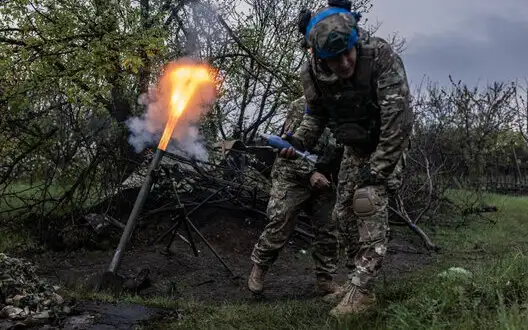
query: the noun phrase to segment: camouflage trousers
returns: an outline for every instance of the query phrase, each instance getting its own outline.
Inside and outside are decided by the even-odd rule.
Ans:
[[[349,270],[349,283],[364,291],[371,290],[372,280],[376,277],[384,259],[387,249],[389,229],[388,220],[388,193],[386,185],[378,185],[368,186],[356,189],[359,168],[368,160],[368,156],[360,156],[347,146],[344,152],[339,174],[336,203],[333,212],[333,216],[339,227],[341,238],[341,242],[344,246],[347,266]]]
[[[267,209],[269,221],[255,245],[250,258],[254,263],[265,266],[269,266],[273,264],[294,230],[299,213],[303,210],[312,215],[312,226],[315,234],[312,257],[315,263],[315,271],[317,276],[329,278],[334,275],[337,269],[338,249],[338,230],[332,218],[332,212],[335,201],[335,191],[330,189],[323,191],[317,191],[311,188],[307,177],[301,178],[291,174],[282,175],[281,171],[272,172],[273,183],[270,193],[270,197]]]

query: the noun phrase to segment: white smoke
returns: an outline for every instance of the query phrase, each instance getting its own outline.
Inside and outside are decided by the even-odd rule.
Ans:
[[[205,146],[205,142],[204,138],[200,135],[198,127],[190,125],[192,126],[187,127],[187,133],[183,135],[182,139],[176,141],[176,143],[170,144],[167,148],[169,152],[183,156],[193,158],[202,161],[208,161],[208,154],[207,150]]]
[[[169,152],[204,161],[208,159],[208,154],[205,144],[205,139],[200,135],[198,127],[198,122],[203,114],[209,110],[215,99],[215,93],[214,86],[207,85],[198,88],[193,96],[192,100],[188,105],[184,113],[179,119],[172,135],[172,139],[167,148],[168,153]],[[126,124],[131,132],[128,140],[138,154],[147,147],[152,147],[158,144],[168,119],[169,111],[168,100],[170,96],[164,93],[165,87],[158,87],[149,89],[148,94],[143,94],[138,98],[138,103],[146,107],[147,112],[139,117],[133,117],[127,120]],[[175,63],[169,64],[169,67],[183,64],[188,64],[192,60],[187,59],[183,59]]]

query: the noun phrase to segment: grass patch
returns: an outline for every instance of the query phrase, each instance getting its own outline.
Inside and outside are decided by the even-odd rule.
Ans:
[[[43,190],[43,183],[30,184],[25,182],[18,182],[4,186],[0,186],[0,252],[11,252],[20,249],[27,249],[36,244],[35,239],[30,232],[31,230],[26,222],[21,221],[32,211],[45,211],[48,204],[39,202],[42,200],[59,196],[65,191],[62,187],[56,186],[49,187],[47,191]]]
[[[439,226],[435,227],[434,239],[445,249],[450,252],[457,254],[474,254],[480,251],[480,256],[489,260],[490,257],[498,258],[503,254],[511,251],[519,246],[528,247],[528,226],[526,213],[528,209],[528,197],[512,197],[494,194],[484,194],[480,196],[482,203],[497,206],[499,212],[488,213],[484,213],[482,219],[475,216],[468,217],[463,221],[458,221],[461,225],[454,228]],[[467,193],[458,191],[450,191],[450,197],[454,202],[467,200]],[[492,254],[495,256],[488,256]]]
[[[71,189],[71,184],[61,183],[54,183],[48,186],[43,182],[36,182],[31,184],[26,182],[13,182],[6,186],[0,186],[0,219],[8,220],[16,217],[29,211],[42,212],[46,212],[52,209],[61,197]],[[89,192],[84,195],[80,196],[81,193],[77,190],[70,198],[75,201],[82,201],[82,205],[75,204],[74,206],[65,204],[54,212],[58,215],[70,212],[72,207],[86,207],[94,204],[102,198],[98,189],[94,186]]]
[[[4,186],[0,186],[0,252],[8,252],[21,249],[33,247],[37,244],[35,235],[36,229],[39,224],[37,219],[43,219],[41,216],[47,214],[56,207],[60,197],[67,192],[71,185],[63,184],[54,184],[46,187],[43,182],[30,183],[24,182],[17,182]],[[101,199],[95,187],[86,198],[82,198],[83,204],[68,203],[64,203],[50,214],[46,221],[55,217],[59,217],[70,212],[75,208],[87,207],[93,205]],[[73,195],[74,200],[78,200],[77,194]]]
[[[117,302],[130,303],[181,311],[182,319],[175,320],[170,319],[151,325],[146,329],[322,329],[331,327],[332,320],[327,318],[329,307],[316,300],[296,301],[295,300],[263,303],[256,302],[219,305],[214,306],[192,301],[177,300],[161,297],[146,299],[136,296],[122,296],[117,300],[111,295],[96,293],[79,293],[73,294],[78,298],[109,302]]]
[[[444,248],[433,265],[397,282],[377,283],[378,306],[372,312],[337,321],[327,315],[332,307],[318,300],[292,301],[279,301],[271,303],[231,303],[218,307],[194,303],[187,305],[179,305],[184,311],[182,320],[171,321],[151,326],[155,329],[353,329],[528,329],[528,256],[525,252],[528,247],[528,226],[525,214],[528,207],[528,198],[487,194],[481,196],[482,202],[498,206],[499,212],[486,214],[489,220],[479,221],[474,217],[467,219],[458,227],[436,227],[431,237]],[[461,267],[469,272],[445,271],[452,267]]]
[[[184,314],[183,320],[166,324],[159,324],[152,328],[163,329],[161,328],[170,329],[321,329],[329,327],[331,320],[326,320],[326,310],[313,301],[285,301],[278,303],[244,304],[228,305],[212,308],[207,308],[203,306],[193,306],[185,311],[189,314]]]
[[[429,272],[387,287],[382,296],[384,300],[381,305],[378,313],[385,320],[383,328],[400,329],[522,329],[528,328],[528,314],[526,310],[528,302],[528,256],[519,251],[505,256],[499,261],[481,264],[477,266],[469,267],[470,275],[454,272],[438,273]]]
[[[479,329],[528,329],[528,238],[528,226],[525,213],[528,208],[528,197],[509,197],[489,194],[483,195],[481,201],[498,206],[499,212],[486,214],[489,220],[481,221],[473,217],[457,222],[457,226],[436,226],[432,228],[425,227],[433,240],[442,247],[441,253],[436,256],[433,264],[407,277],[389,282],[378,281],[376,290],[378,299],[377,307],[369,313],[337,321],[327,315],[333,306],[316,299],[263,302],[254,301],[240,302],[227,302],[222,305],[192,301],[174,300],[169,297],[160,297],[149,299],[132,296],[120,297],[119,301],[177,310],[181,312],[182,318],[170,318],[148,325],[147,329]],[[113,302],[118,301],[112,296],[78,291],[74,293],[78,298]],[[446,271],[452,267],[460,267],[468,272]],[[463,200],[463,196],[450,195],[453,200]]]
[[[160,299],[146,300],[131,297],[121,299],[125,301],[181,310],[184,317],[180,320],[169,320],[147,327],[151,329],[403,329],[528,329],[528,256],[520,252],[514,252],[499,261],[469,268],[469,273],[460,273],[456,271],[443,272],[439,269],[429,269],[406,279],[377,286],[378,304],[376,309],[366,314],[351,317],[337,321],[327,315],[332,307],[318,300],[236,303],[231,303],[220,306],[213,306],[201,303]]]

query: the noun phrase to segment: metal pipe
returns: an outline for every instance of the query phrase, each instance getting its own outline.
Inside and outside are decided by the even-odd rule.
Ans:
[[[150,164],[147,174],[129,217],[125,228],[108,269],[108,272],[115,272],[121,261],[127,245],[131,237],[136,225],[138,217],[142,209],[150,191],[153,181],[152,173],[157,168],[164,154],[164,151],[160,149],[156,149],[153,159]]]

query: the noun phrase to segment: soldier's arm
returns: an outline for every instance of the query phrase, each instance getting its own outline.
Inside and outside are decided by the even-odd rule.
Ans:
[[[316,88],[315,84],[309,72],[310,68],[306,64],[301,71],[301,80],[307,104],[303,118],[299,126],[293,135],[294,138],[300,143],[303,150],[311,151],[316,144],[318,139],[323,132],[328,120],[325,109],[324,110],[322,100]]]
[[[408,143],[412,128],[413,116],[410,101],[410,94],[407,77],[403,63],[401,59],[392,49],[388,43],[384,42],[380,42],[378,54],[375,63],[375,77],[378,101],[380,107],[381,119],[380,141],[377,148],[371,158],[370,164],[371,168],[377,175],[381,179],[386,179],[393,171],[404,150]]]
[[[297,99],[290,103],[286,117],[283,126],[283,133],[288,134],[292,133],[299,124],[302,119],[303,114],[305,110],[305,101],[304,97],[300,97],[302,98]]]
[[[315,151],[319,156],[315,165],[314,166],[314,170],[324,174],[328,177],[339,163],[342,155],[338,152],[337,143],[334,137],[331,133],[329,129],[326,129],[319,140],[317,147]]]

